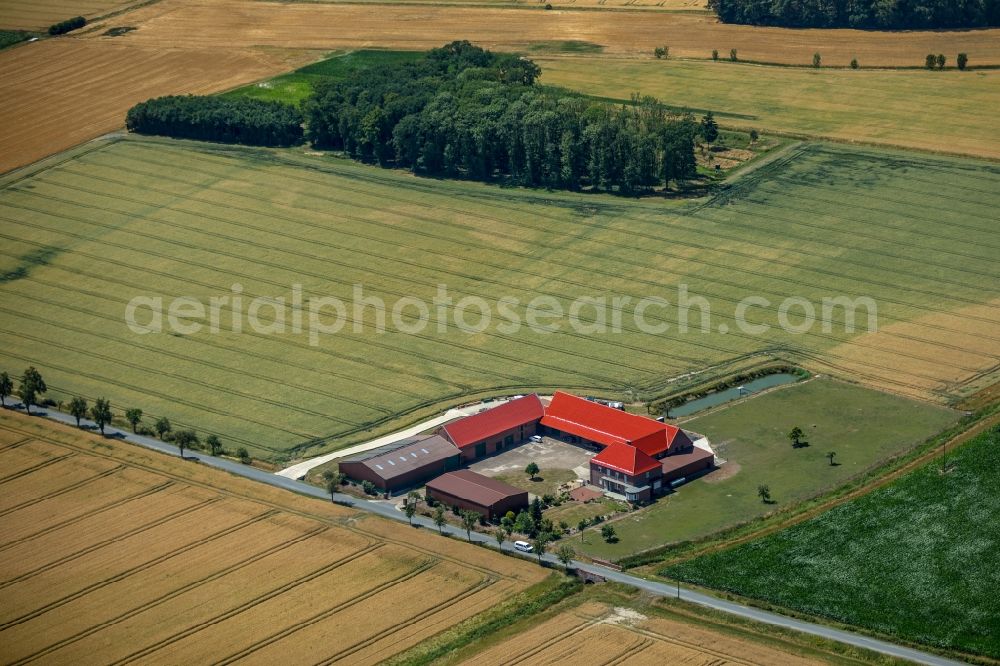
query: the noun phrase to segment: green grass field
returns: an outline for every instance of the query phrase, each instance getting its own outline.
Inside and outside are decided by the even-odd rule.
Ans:
[[[613,523],[621,541],[608,545],[594,532],[583,542],[574,538],[574,546],[593,556],[615,559],[662,544],[696,539],[801,501],[843,483],[893,455],[904,451],[943,430],[958,417],[956,412],[831,379],[823,378],[786,386],[684,422],[682,426],[708,437],[717,455],[726,462],[709,475],[688,484],[645,509]],[[796,425],[804,429],[809,446],[794,449],[785,435]],[[768,484],[774,504],[764,504],[757,494],[758,484]],[[837,466],[830,465],[825,453],[835,450]]]
[[[1000,201],[1000,168],[993,165],[822,145],[807,146],[753,172],[713,200],[626,199],[423,179],[300,150],[268,151],[135,137],[92,146],[55,160],[48,168],[0,182],[0,367],[15,376],[30,362],[41,368],[56,398],[109,396],[117,410],[135,406],[266,457],[312,455],[369,439],[478,395],[560,387],[585,393],[645,398],[684,387],[674,376],[775,353],[813,368],[827,367],[892,389],[945,400],[991,380],[999,353],[996,306],[975,306],[1000,297],[993,212]],[[489,329],[476,335],[456,330],[452,310],[444,309],[447,331],[441,334],[436,306],[426,331],[413,335],[399,331],[385,311],[372,306],[349,312],[344,329],[310,344],[306,333],[267,334],[250,330],[246,310],[254,296],[290,297],[294,283],[308,296],[350,299],[355,284],[390,307],[405,295],[432,301],[442,283],[452,298],[520,299],[513,312],[525,322],[529,300],[549,295],[564,309],[577,297],[660,296],[676,301],[679,282],[711,305],[710,331],[677,332],[678,311],[650,308],[647,322],[674,326],[664,335],[645,333],[626,315],[620,333],[590,333],[560,320],[555,334],[504,330],[497,306]],[[134,334],[123,321],[127,303],[135,296],[209,298],[231,296],[234,283],[242,286],[243,333],[231,331],[229,303],[220,309],[220,332]],[[877,299],[881,332],[860,338],[844,332],[839,312],[830,330],[796,334],[777,329],[776,308],[790,294],[811,300],[843,294]],[[742,332],[732,319],[737,300],[753,295],[769,298],[773,305],[751,308],[747,320],[773,326],[766,336]],[[377,317],[388,319],[387,332],[374,333]],[[257,314],[265,325],[275,317],[267,306]],[[584,308],[580,323],[591,324],[597,315]],[[400,318],[411,326],[416,309],[409,307]]]
[[[362,49],[340,53],[335,53],[323,60],[265,81],[243,87],[227,92],[222,96],[241,96],[295,104],[299,104],[312,93],[314,84],[323,79],[342,80],[352,73],[380,65],[391,65],[414,60],[422,56],[421,52]]]
[[[1000,430],[995,427],[952,453],[947,475],[936,462],[906,476],[888,486],[799,525],[745,545],[668,568],[664,574],[809,613],[819,615],[911,641],[1000,658],[1000,616],[997,612],[997,591],[1000,587],[1000,523],[995,519],[1000,509]]]
[[[596,96],[626,100],[634,90],[657,97],[668,104],[716,111],[721,123],[737,127],[763,129],[839,139],[996,158],[1000,158],[1000,133],[990,113],[969,111],[969,102],[984,110],[1000,104],[1000,70],[930,72],[921,70],[867,70],[795,68],[674,59],[665,61],[580,57],[538,57],[534,58],[543,70],[542,82],[565,87]]]

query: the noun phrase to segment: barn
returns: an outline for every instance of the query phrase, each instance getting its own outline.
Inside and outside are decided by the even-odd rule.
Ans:
[[[439,476],[426,484],[426,493],[427,497],[447,505],[477,512],[489,521],[496,522],[509,511],[516,513],[528,507],[528,492],[469,470],[459,470]]]
[[[542,402],[535,393],[510,400],[499,406],[446,424],[439,429],[438,434],[461,450],[463,462],[475,460],[520,444],[535,434],[538,424],[544,413]]]
[[[437,435],[423,435],[409,438],[350,457],[339,461],[339,470],[355,481],[369,481],[384,492],[392,493],[419,485],[432,478],[446,472],[457,469],[460,465],[460,451],[451,443]]]

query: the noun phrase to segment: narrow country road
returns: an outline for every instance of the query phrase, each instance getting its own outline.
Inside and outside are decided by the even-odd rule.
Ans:
[[[676,598],[744,618],[789,629],[930,666],[958,666],[962,663],[936,655],[858,634],[788,617],[728,601],[671,584],[649,580],[589,563],[573,562],[570,566],[602,576],[606,579],[631,585],[658,596]],[[345,494],[336,494],[332,497],[321,488],[287,477],[257,469],[232,460],[214,457],[185,450],[185,458],[266,484],[303,495],[328,501],[334,500],[380,516],[405,523],[407,518],[394,504],[359,499]],[[137,435],[114,427],[106,427],[106,436],[137,444],[162,453],[177,456],[180,452],[176,446],[153,438]],[[77,425],[75,419],[68,414],[49,408],[35,408],[33,414],[73,426]],[[438,530],[430,519],[416,515],[413,520],[414,527],[433,530]],[[471,540],[496,548],[496,541],[489,536],[473,532]],[[462,539],[466,538],[465,530],[449,525],[442,530],[447,534]],[[541,557],[547,564],[558,565],[558,560],[552,554],[545,554]],[[512,542],[506,542],[501,549],[514,554]],[[83,420],[84,424],[93,427],[93,422]]]

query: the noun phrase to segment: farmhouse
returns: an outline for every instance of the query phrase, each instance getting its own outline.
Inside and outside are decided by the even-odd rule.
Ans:
[[[664,491],[664,484],[709,468],[714,464],[714,457],[710,452],[695,448],[691,437],[678,427],[616,409],[563,392],[556,392],[540,423],[543,431],[575,443],[600,450],[590,461],[590,482],[610,493],[622,496],[629,501],[645,502]]]
[[[497,521],[510,510],[516,513],[528,507],[528,492],[469,470],[460,470],[445,474],[427,483],[426,488],[426,496],[447,505],[477,512],[489,521]]]
[[[429,479],[460,467],[460,451],[451,443],[436,435],[423,435],[406,439],[339,461],[339,469],[349,477],[358,481],[368,480],[384,492],[391,493],[421,484]]]
[[[511,400],[497,407],[449,423],[441,427],[438,434],[461,450],[463,462],[468,462],[511,447],[521,443],[536,433],[536,428],[544,413],[542,402],[536,394],[532,394]]]

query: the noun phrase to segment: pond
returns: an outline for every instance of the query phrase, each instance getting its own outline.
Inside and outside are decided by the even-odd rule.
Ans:
[[[712,407],[753,394],[772,387],[796,382],[800,379],[799,375],[788,373],[777,373],[757,378],[745,383],[741,386],[730,388],[722,391],[711,393],[704,397],[690,401],[681,406],[671,409],[670,414],[672,418],[687,416]]]

